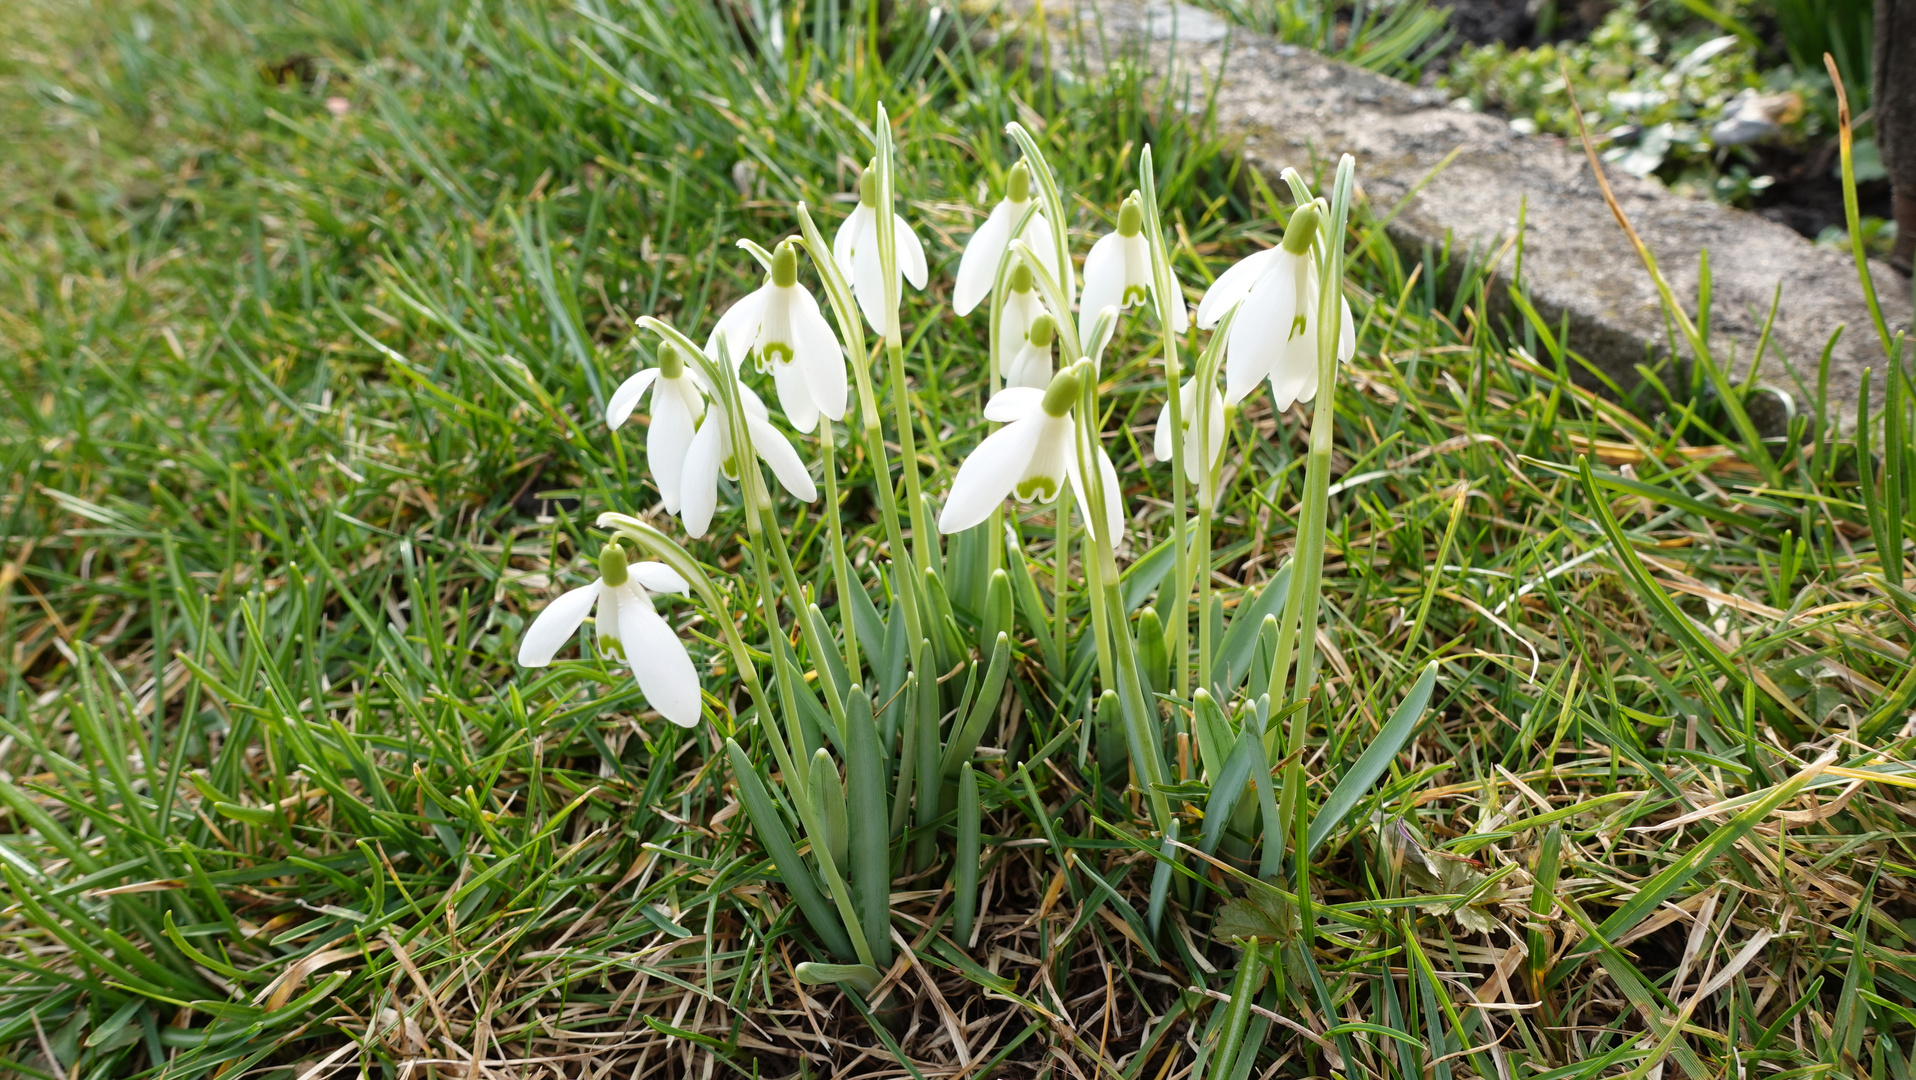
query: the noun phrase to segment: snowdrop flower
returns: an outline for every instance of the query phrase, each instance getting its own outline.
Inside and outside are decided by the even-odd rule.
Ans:
[[[677,514],[680,504],[680,482],[686,452],[694,436],[695,425],[705,408],[705,395],[695,369],[688,366],[676,347],[669,342],[660,343],[658,367],[641,370],[623,382],[614,392],[607,406],[606,421],[614,431],[623,426],[648,388],[652,391],[652,405],[646,439],[647,460],[666,512]]]
[[[1182,448],[1186,475],[1191,484],[1199,484],[1205,468],[1215,468],[1223,449],[1226,431],[1225,404],[1223,395],[1212,385],[1209,393],[1206,446],[1202,455],[1195,436],[1198,406],[1194,377],[1184,382],[1179,391],[1179,418],[1185,441]],[[1175,457],[1170,409],[1168,405],[1159,412],[1155,427],[1153,453],[1158,461],[1169,462]]]
[[[1041,311],[1031,324],[1005,368],[1004,375],[1006,387],[1021,387],[1041,390],[1046,388],[1052,380],[1052,349],[1056,334],[1056,323],[1049,314]]]
[[[861,176],[859,184],[859,204],[840,226],[833,240],[833,258],[850,284],[858,305],[875,332],[885,333],[884,288],[881,254],[878,247],[878,224],[876,201],[876,174],[868,167]],[[916,289],[923,289],[927,280],[927,266],[923,246],[903,217],[893,212],[893,223],[896,271]]]
[[[1007,424],[981,442],[960,467],[938,525],[941,532],[954,534],[982,522],[1010,495],[1022,503],[1054,501],[1069,484],[1087,523],[1094,520],[1078,464],[1072,411],[1082,382],[1078,370],[1069,368],[1053,377],[1045,391],[1022,386],[1009,388],[992,397],[984,409],[985,418]],[[1106,498],[1104,525],[1114,539],[1122,532],[1123,518],[1115,468],[1101,445],[1096,449]]]
[[[740,474],[734,455],[729,420],[723,407],[708,410],[686,453],[683,470],[680,517],[688,534],[696,538],[706,535],[717,505],[717,483],[720,472],[736,482]],[[817,498],[817,489],[796,449],[769,421],[766,406],[748,387],[738,384],[748,437],[755,454],[769,466],[783,487],[801,501],[810,502]]]
[[[1295,402],[1312,401],[1318,389],[1317,319],[1320,289],[1318,270],[1309,253],[1321,219],[1316,205],[1304,205],[1293,213],[1281,245],[1245,258],[1219,277],[1199,303],[1198,326],[1212,328],[1227,312],[1242,305],[1231,326],[1226,344],[1226,400],[1235,405],[1268,376],[1272,386],[1274,410],[1281,412]],[[1355,331],[1348,303],[1340,296],[1342,324],[1337,349],[1338,359],[1348,362],[1355,353]]]
[[[836,422],[844,417],[849,383],[841,345],[810,292],[797,284],[797,252],[789,240],[776,246],[766,284],[728,308],[713,330],[713,341],[723,336],[735,368],[748,356],[755,356],[760,371],[772,373],[780,404],[793,427],[806,434],[814,430],[821,414]]]
[[[1080,303],[1080,338],[1089,341],[1091,327],[1099,312],[1107,306],[1123,309],[1144,302],[1154,289],[1149,244],[1142,234],[1143,211],[1136,195],[1125,200],[1120,209],[1116,231],[1105,236],[1093,245],[1084,263],[1084,288]],[[1181,334],[1188,328],[1188,315],[1182,295],[1169,297],[1173,332]]]
[[[697,673],[683,643],[652,605],[653,592],[686,593],[690,587],[678,573],[662,563],[646,561],[628,565],[624,549],[616,542],[607,545],[599,558],[601,577],[588,585],[568,591],[546,606],[526,631],[518,652],[518,664],[532,668],[545,667],[596,607],[594,622],[597,654],[603,658],[627,663],[650,705],[674,724],[692,728],[701,714],[701,693]]]
[[[1031,204],[1030,170],[1022,160],[1010,170],[1005,198],[998,203],[967,243],[959,265],[953,295],[953,312],[961,317],[969,314],[988,296],[1011,239],[1012,230]],[[1041,211],[1034,211],[1019,235],[1032,249],[1055,279],[1057,275],[1055,246],[1048,222]]]
[[[1034,288],[1034,278],[1030,267],[1020,259],[1009,272],[1006,281],[1007,288],[1001,309],[999,325],[999,340],[1001,349],[1014,348],[1016,343],[1026,338],[1029,330],[1038,317],[1047,313],[1046,307]],[[1040,390],[1046,384],[1039,383]]]

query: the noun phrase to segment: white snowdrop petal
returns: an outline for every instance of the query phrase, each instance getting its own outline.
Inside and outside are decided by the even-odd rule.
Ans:
[[[810,502],[817,498],[817,490],[801,457],[788,439],[767,421],[757,417],[747,416],[747,430],[755,452],[770,468],[783,487],[801,501]]]
[[[1028,388],[1043,392],[1054,375],[1050,347],[1040,348],[1027,341],[1020,346],[1002,375],[1008,388]]]
[[[999,201],[968,241],[961,257],[953,289],[953,312],[960,317],[967,316],[989,295],[999,267],[1004,257],[1015,215],[1023,209],[1022,204],[1015,210],[1009,201]]]
[[[549,664],[556,653],[574,634],[591,611],[601,592],[601,582],[595,581],[588,585],[568,591],[547,605],[525,631],[518,650],[517,661],[523,667],[543,667]]]
[[[628,664],[649,704],[668,720],[682,727],[694,727],[701,714],[701,698],[697,672],[682,642],[642,593],[630,589],[619,605],[620,635]]]
[[[1004,423],[1014,422],[1032,415],[1041,409],[1044,389],[1024,387],[1010,387],[1000,391],[989,400],[983,410],[983,415],[987,420]]]
[[[832,247],[833,258],[843,276],[849,280],[852,274],[852,254],[861,228],[871,220],[873,211],[861,205],[856,207],[841,223],[834,236]]]
[[[1096,452],[1098,458],[1105,501],[1105,523],[1109,530],[1108,535],[1114,544],[1123,536],[1125,516],[1123,508],[1123,497],[1114,463],[1103,446],[1099,445]]]
[[[1010,495],[1031,459],[1039,438],[1044,434],[1042,422],[1036,417],[1005,427],[985,438],[959,467],[937,526],[942,533],[960,532],[981,522]]]
[[[648,592],[680,594],[689,592],[691,586],[678,572],[665,563],[647,560],[629,564],[628,571]]]
[[[796,363],[801,367],[818,411],[835,421],[842,420],[847,408],[849,389],[845,358],[841,344],[809,292],[804,292],[796,302],[793,317],[797,355]]]
[[[875,333],[883,333],[885,316],[883,268],[876,240],[876,229],[874,221],[860,230],[851,252],[851,285],[861,311]]]
[[[721,463],[729,450],[722,415],[719,409],[713,407],[699,427],[687,450],[684,461],[680,494],[680,517],[686,532],[693,538],[703,537],[707,532],[716,509],[717,483]]]
[[[723,337],[728,357],[736,368],[754,349],[759,336],[760,326],[766,312],[773,287],[768,284],[740,299],[721,316],[708,339],[705,350],[710,354]]]
[[[1315,397],[1318,378],[1314,335],[1302,335],[1278,347],[1280,358],[1270,372],[1273,397],[1273,410],[1280,413],[1296,402],[1309,402]]]
[[[1115,232],[1106,234],[1093,245],[1085,260],[1078,329],[1081,342],[1089,342],[1092,326],[1103,307],[1120,307],[1125,287],[1125,256],[1123,238]]]
[[[1173,460],[1174,448],[1170,402],[1167,400],[1166,404],[1162,407],[1154,424],[1153,445],[1153,454],[1156,461],[1168,463]],[[1181,413],[1186,407],[1189,396],[1181,393],[1179,405]]]
[[[1259,280],[1244,299],[1231,325],[1227,344],[1226,369],[1226,398],[1233,403],[1242,400],[1270,373],[1283,356],[1283,346],[1294,320],[1298,290],[1287,266],[1280,265]]]
[[[697,402],[696,393],[679,380],[662,380],[654,393],[652,412],[647,433],[647,462],[667,513],[678,513],[685,457],[696,430],[693,412],[686,402],[688,396]]]
[[[894,236],[898,267],[903,276],[915,289],[922,290],[928,281],[927,261],[922,244],[902,215],[894,214]]]
[[[1197,325],[1202,329],[1209,329],[1215,326],[1229,310],[1245,298],[1257,282],[1271,267],[1283,250],[1280,246],[1256,253],[1241,260],[1216,279],[1200,300],[1197,313]]]
[[[1042,212],[1034,212],[1019,238],[1028,245],[1049,274],[1062,286],[1058,271],[1056,243],[1047,220]]]
[[[1348,363],[1354,358],[1356,345],[1356,330],[1348,299],[1340,296],[1341,323],[1338,346],[1338,360]]]
[[[607,405],[606,420],[609,427],[616,430],[625,423],[646,391],[659,376],[660,368],[647,368],[639,371],[624,381],[616,388]]]
[[[774,363],[772,374],[782,409],[794,429],[803,433],[810,433],[817,427],[819,410],[811,395],[811,389],[798,363]]]

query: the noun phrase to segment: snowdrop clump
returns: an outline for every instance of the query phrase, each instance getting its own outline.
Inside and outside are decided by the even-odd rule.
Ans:
[[[519,664],[545,668],[590,617],[597,663],[629,668],[649,708],[683,727],[707,718],[724,737],[746,810],[809,922],[844,964],[800,964],[800,978],[875,986],[890,954],[888,845],[915,807],[920,864],[957,782],[961,842],[977,843],[977,797],[962,798],[977,740],[1005,689],[1013,650],[1042,661],[1062,693],[1066,647],[1088,634],[1094,646],[1099,757],[1119,739],[1158,834],[1176,838],[1161,710],[1146,685],[1191,708],[1234,689],[1214,683],[1210,529],[1233,410],[1267,381],[1275,411],[1313,401],[1303,520],[1269,683],[1269,703],[1280,699],[1295,658],[1294,701],[1311,671],[1336,368],[1355,354],[1355,330],[1342,290],[1342,234],[1354,179],[1346,156],[1328,200],[1286,171],[1295,203],[1281,242],[1226,269],[1190,312],[1160,220],[1150,147],[1140,154],[1139,183],[1083,258],[1081,291],[1064,195],[1036,140],[1018,123],[1006,127],[1020,152],[996,201],[964,244],[950,292],[952,321],[984,312],[987,435],[961,459],[929,463],[916,447],[922,414],[906,371],[900,305],[930,283],[925,248],[899,200],[888,119],[879,108],[874,157],[858,178],[855,203],[828,244],[804,203],[796,205],[798,232],[766,248],[741,239],[764,278],[718,317],[702,346],[659,317],[638,319],[658,357],[615,389],[604,416],[612,433],[643,416],[646,472],[659,497],[657,521],[698,539],[712,532],[724,489],[741,507],[742,549],[723,536],[718,560],[739,570],[715,577],[658,523],[621,512],[604,512],[597,579],[554,598],[523,633]],[[1118,554],[1130,521],[1122,479],[1104,443],[1105,353],[1146,332],[1157,336],[1154,376],[1170,387],[1151,440],[1156,463],[1169,469],[1173,566],[1152,607],[1134,621],[1120,594]],[[840,515],[839,424],[862,452],[884,541],[862,571],[882,579],[874,594],[853,570]],[[731,737],[741,722],[763,725],[788,805],[812,842],[804,866],[771,802],[753,795],[760,769]],[[683,639],[654,607],[658,595],[689,595],[718,650],[705,687]],[[1055,533],[1044,599],[1010,505],[1048,511]],[[792,549],[823,531],[819,577],[800,577]],[[957,859],[960,897],[976,894],[976,859]],[[782,519],[773,483],[801,504],[794,519]],[[767,379],[784,426],[748,382]],[[946,561],[945,543],[983,558]],[[1244,705],[1228,703],[1226,725],[1242,724]],[[958,722],[979,684],[975,721]],[[755,623],[765,635],[756,649],[743,642]],[[934,298],[916,318],[939,320]],[[800,281],[809,264],[819,292]]]

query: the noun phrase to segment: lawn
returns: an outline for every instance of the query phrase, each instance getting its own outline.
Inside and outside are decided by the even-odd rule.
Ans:
[[[1814,356],[1792,357],[1805,407],[1783,436],[1756,432],[1693,297],[1668,298],[1681,363],[1646,363],[1641,387],[1604,386],[1560,329],[1493,297],[1502,270],[1459,250],[1400,254],[1329,148],[1287,181],[1255,174],[1210,132],[1201,87],[1127,63],[1098,78],[1038,65],[1039,31],[967,9],[851,3],[17,0],[0,49],[0,380],[0,1070],[31,1077],[767,1076],[1256,1078],[1910,1077],[1916,1006],[1912,799],[1916,387],[1887,339],[1873,412],[1833,416]],[[1043,406],[1080,416],[1090,505],[1118,504],[1122,534],[1063,500],[1005,504],[977,525],[940,535],[964,462],[998,425],[984,416],[1013,343],[952,309],[961,254],[1022,163],[1072,255],[1141,221],[1156,276]],[[1230,366],[1198,300],[1236,260],[1301,236],[1309,197],[1324,196],[1315,256],[1351,306],[1356,353],[1314,401],[1278,409],[1267,384],[1223,411],[1216,468],[1158,459],[1153,437],[1168,381]],[[806,431],[790,386],[699,353],[717,320],[790,253],[851,360],[847,409]],[[664,508],[650,439],[664,379],[617,431],[606,411],[637,370],[696,371],[728,463],[702,536]],[[656,597],[664,635],[601,657],[610,619],[539,668],[519,664],[529,627],[562,593],[663,560],[691,591]],[[894,316],[828,255],[872,162],[929,264]],[[757,393],[817,497],[750,467],[744,388]],[[683,646],[701,689],[685,727],[652,676]],[[1091,312],[1057,320],[1061,364],[1103,336]],[[1182,335],[1159,325],[1175,294],[1199,316]]]

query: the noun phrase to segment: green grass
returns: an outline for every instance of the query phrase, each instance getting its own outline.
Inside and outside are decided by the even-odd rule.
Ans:
[[[831,229],[846,208],[881,97],[894,118],[905,211],[925,237],[935,284],[904,311],[921,462],[934,495],[984,430],[983,321],[937,317],[962,243],[1017,153],[996,131],[1023,121],[1072,191],[1077,250],[1106,229],[1150,142],[1177,271],[1194,296],[1231,258],[1276,241],[1285,211],[1228,151],[1127,67],[1106,80],[1047,78],[902,5],[873,51],[866,5],[798,9],[777,55],[737,7],[621,2],[60,5],[26,0],[0,56],[0,469],[0,875],[0,1068],[28,1077],[402,1075],[577,1075],[902,1075],[918,1075],[1154,1077],[1371,1076],[1909,1075],[1916,983],[1908,758],[1916,607],[1900,550],[1913,522],[1907,377],[1869,431],[1878,459],[1822,423],[1759,446],[1710,378],[1663,373],[1634,411],[1571,383],[1575,348],[1541,324],[1487,321],[1479,269],[1407,264],[1370,226],[1391,208],[1359,206],[1349,240],[1360,349],[1338,396],[1319,707],[1277,796],[1331,813],[1310,863],[1311,911],[1254,882],[1256,832],[1222,835],[1217,869],[1186,853],[1153,939],[1148,798],[1105,782],[1124,761],[1082,741],[1087,677],[1058,679],[1022,618],[1009,707],[975,759],[985,861],[976,945],[953,940],[947,861],[905,862],[891,892],[897,981],[872,1007],[794,974],[829,955],[751,830],[716,729],[679,730],[646,711],[628,679],[588,658],[533,673],[511,664],[520,630],[557,589],[590,580],[597,513],[652,509],[641,438],[604,431],[603,396],[651,352],[632,320],[658,314],[697,338],[758,273],[732,240],[788,235],[799,198]],[[1289,551],[1304,483],[1305,410],[1274,417],[1260,393],[1234,418],[1212,551],[1217,592],[1232,615],[1257,601]],[[1136,566],[1168,533],[1169,470],[1142,452],[1165,389],[1150,321],[1128,316],[1105,362],[1105,429],[1134,520],[1120,561]],[[840,479],[851,562],[885,607],[872,463],[858,454]],[[1168,787],[1188,843],[1212,794],[1188,711],[1166,707]],[[779,501],[790,557],[838,618],[819,508]],[[746,600],[735,496],[693,555]],[[699,661],[724,662],[709,611],[672,604]],[[1039,591],[1050,589],[1050,514],[1023,521]],[[1440,661],[1424,719],[1391,720],[1431,659]],[[1256,633],[1238,633],[1244,668],[1269,667]],[[935,850],[948,849],[955,823],[917,818]],[[1826,752],[1846,771],[1787,787]],[[746,700],[708,671],[705,689],[741,712]],[[768,759],[758,724],[741,737],[758,770]],[[1254,963],[1229,937],[1275,937]],[[1815,401],[1817,357],[1791,357]]]

